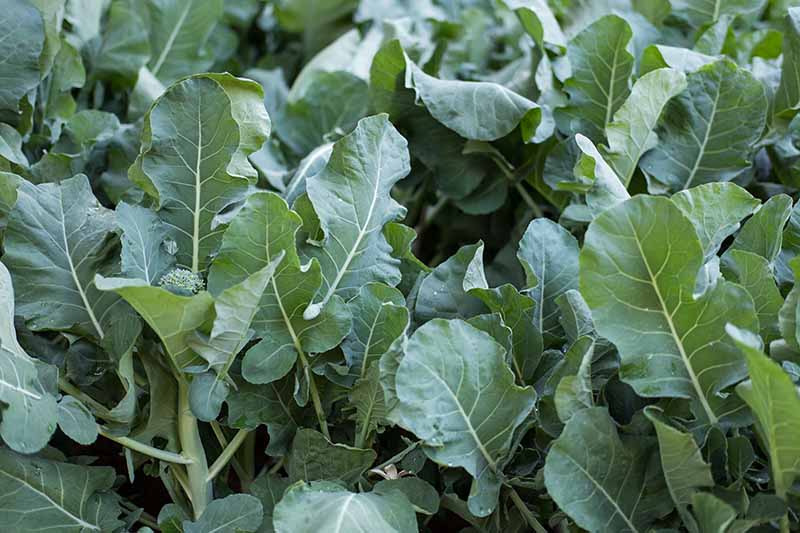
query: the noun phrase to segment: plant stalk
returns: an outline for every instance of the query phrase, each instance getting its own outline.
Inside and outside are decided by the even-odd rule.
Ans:
[[[302,369],[306,375],[309,382],[309,386],[310,394],[320,429],[324,436],[330,441],[331,439],[326,419],[317,387],[315,381],[313,373],[303,351],[298,349],[298,354]]]
[[[189,384],[184,380],[179,380],[178,385],[178,433],[183,455],[193,460],[192,464],[186,465],[188,496],[192,504],[195,519],[199,519],[212,497],[212,488],[208,478],[209,472],[204,448],[199,434],[198,421],[191,411],[189,400]]]
[[[116,436],[106,431],[101,426],[97,426],[99,434],[133,451],[167,462],[175,464],[189,465],[193,463],[192,459],[180,454],[175,453],[153,447],[128,437]]]
[[[246,429],[240,429],[237,433],[222,451],[218,458],[217,458],[209,469],[206,480],[210,483],[227,464],[231,460],[238,449],[244,442],[250,431]],[[242,474],[237,471],[241,478]]]
[[[530,527],[537,533],[547,533],[547,531],[528,508],[514,488],[510,488],[510,494],[512,501],[523,516]]]

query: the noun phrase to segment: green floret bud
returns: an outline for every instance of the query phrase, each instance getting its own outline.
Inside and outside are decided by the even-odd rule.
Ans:
[[[160,280],[160,285],[164,288],[176,294],[189,296],[197,293],[205,288],[204,280],[198,274],[183,268],[175,268],[162,276]]]

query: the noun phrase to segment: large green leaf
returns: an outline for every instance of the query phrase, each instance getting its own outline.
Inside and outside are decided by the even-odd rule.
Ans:
[[[657,69],[642,76],[635,83],[629,96],[615,114],[614,119],[606,128],[608,147],[606,156],[625,186],[629,184],[641,157],[658,143],[658,136],[655,130],[657,122],[669,100],[683,91],[686,86],[686,78],[684,74],[672,69]]]
[[[416,533],[418,529],[414,509],[406,497],[400,491],[389,491],[385,493],[352,493],[335,483],[323,481],[309,483],[299,482],[289,488],[280,502],[275,506],[273,522],[275,533],[347,533],[355,531],[369,531],[373,533]],[[308,513],[311,508],[314,512]]]
[[[316,318],[309,320],[302,318],[303,310],[310,304],[322,282],[320,267],[316,259],[302,267],[296,250],[295,235],[302,222],[300,218],[278,195],[268,192],[258,192],[249,197],[224,234],[220,250],[209,272],[209,290],[214,294],[219,294],[226,289],[239,283],[285,253],[262,297],[252,327],[263,340],[247,351],[243,361],[244,378],[254,383],[267,383],[278,379],[290,371],[300,352],[318,353],[329,350],[338,345],[351,328],[350,312],[339,296],[335,296]]]
[[[717,393],[746,377],[746,363],[724,333],[724,325],[730,322],[746,328],[757,328],[758,323],[752,300],[740,286],[722,280],[697,299],[693,295],[698,273],[703,262],[703,251],[692,224],[669,199],[637,196],[607,211],[595,219],[588,229],[580,258],[580,289],[590,308],[599,333],[617,346],[621,359],[620,376],[642,396],[690,398],[693,402],[695,414],[705,421],[714,423],[726,414]]]
[[[604,138],[604,130],[630,93],[629,79],[633,69],[634,59],[628,49],[632,34],[629,24],[622,18],[616,15],[607,15],[594,22],[579,33],[568,43],[567,52],[572,70],[572,77],[566,81],[564,87],[570,98],[568,107],[556,111],[556,119],[568,133],[580,132],[599,144]]]
[[[124,524],[118,518],[121,512],[117,496],[110,492],[116,478],[114,470],[109,467],[97,467],[53,461],[41,458],[23,456],[7,450],[0,449],[0,523],[14,531],[35,531],[48,530],[79,533],[95,531],[112,531]]]
[[[156,200],[159,216],[172,230],[172,236],[178,246],[176,263],[195,272],[203,270],[208,266],[208,256],[218,247],[224,228],[214,219],[223,209],[244,198],[249,186],[249,179],[257,174],[245,158],[258,149],[269,133],[269,120],[263,105],[263,95],[259,85],[251,81],[238,79],[228,75],[199,75],[181,80],[169,88],[154,104],[145,117],[140,153],[129,171],[130,178]]]
[[[95,273],[108,271],[114,244],[115,218],[113,212],[101,206],[94,196],[86,176],[79,175],[61,182],[36,185],[26,181],[20,184],[17,190],[17,202],[10,214],[4,242],[5,250],[3,261],[11,273],[16,289],[17,314],[25,318],[27,325],[34,330],[72,330],[101,339],[105,337],[116,313],[124,310],[124,304],[116,296],[98,291],[94,284]]]
[[[779,497],[786,499],[788,491],[800,472],[800,395],[795,384],[790,377],[781,367],[762,352],[760,339],[752,333],[729,325],[727,330],[746,357],[751,379],[736,386],[736,391],[751,408],[758,422],[757,427],[769,457],[775,491]]]
[[[664,480],[659,466],[654,460],[652,441],[639,436],[620,439],[613,420],[604,407],[594,407],[579,411],[572,416],[559,438],[554,441],[546,458],[544,469],[545,486],[556,503],[582,528],[596,532],[645,532],[652,521],[671,509],[671,503],[664,500]]]
[[[354,448],[343,444],[332,444],[325,436],[315,430],[303,428],[297,431],[287,461],[286,468],[291,482],[302,480],[306,481],[327,480],[340,482],[349,486],[354,484],[373,463],[377,454],[371,449]]]
[[[3,404],[0,426],[0,436],[9,447],[22,453],[33,453],[44,447],[55,430],[57,415],[56,400],[40,380],[36,363],[23,349],[19,344],[14,326],[14,291],[9,273],[4,264],[0,262],[0,400]]]
[[[690,188],[694,185],[716,181],[730,181],[751,163],[748,158],[754,142],[760,138],[765,124],[768,104],[763,86],[754,76],[731,61],[724,58],[687,75],[687,88],[668,104],[657,131],[660,142],[640,162],[650,181],[650,188],[655,191],[664,188],[672,191]]]
[[[514,377],[506,361],[505,349],[485,333],[460,320],[447,320],[436,319],[419,328],[410,339],[395,375],[398,404],[396,411],[403,425],[424,441],[426,454],[435,461],[450,466],[461,466],[477,480],[470,494],[470,509],[477,516],[488,516],[496,505],[502,475],[501,467],[509,452],[514,431],[526,418],[533,408],[536,395],[532,389],[514,385]]]
[[[37,86],[40,78],[39,60],[44,48],[44,24],[41,13],[29,2],[24,0],[11,0],[4,4],[0,17],[0,27],[3,38],[0,42],[0,56],[3,60],[0,64],[0,111],[8,110],[16,113],[19,107],[19,101],[24,95]]]
[[[149,0],[147,6],[149,14],[151,59],[148,64],[150,72],[164,84],[168,84],[184,76],[208,70],[214,59],[207,43],[212,30],[223,13],[223,0]]]
[[[371,281],[378,281],[394,286],[400,282],[399,261],[391,256],[391,249],[382,232],[384,224],[403,217],[405,210],[390,195],[391,187],[410,172],[410,164],[406,141],[389,122],[387,115],[381,114],[362,119],[354,131],[335,144],[327,166],[318,174],[308,180],[307,191],[325,236],[322,246],[306,246],[303,253],[318,260],[322,268],[323,284],[317,301],[303,312],[307,320],[315,319],[335,294],[347,298],[354,295],[360,286]]]

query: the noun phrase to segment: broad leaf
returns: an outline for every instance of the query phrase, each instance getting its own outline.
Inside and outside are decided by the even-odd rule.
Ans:
[[[23,456],[7,450],[0,450],[0,523],[19,531],[33,531],[45,529],[61,531],[112,531],[124,524],[118,518],[121,512],[117,496],[110,492],[115,480],[114,470],[109,467],[96,467],[59,462],[40,458]]]
[[[415,313],[416,320],[423,321],[437,317],[448,318],[469,318],[485,311],[485,306],[474,296],[469,294],[468,290],[473,287],[487,287],[483,266],[483,242],[472,245],[462,246],[454,255],[439,265],[422,280],[416,302]]]
[[[546,459],[544,470],[545,487],[556,503],[582,528],[598,532],[645,532],[653,520],[670,509],[671,505],[663,502],[664,482],[659,466],[653,463],[652,445],[645,439],[636,436],[622,441],[613,422],[605,408],[595,407],[578,411],[569,421],[560,437],[554,441]]]
[[[616,15],[607,15],[594,22],[579,33],[568,43],[567,52],[572,70],[572,77],[566,81],[564,87],[570,98],[568,107],[556,111],[556,119],[568,133],[583,133],[599,144],[604,138],[604,130],[630,93],[630,77],[633,69],[634,59],[628,49],[632,34],[629,24],[622,18]]]
[[[200,518],[196,522],[183,521],[183,533],[207,533],[219,531],[233,531],[237,533],[248,533],[258,531],[263,519],[263,511],[261,503],[256,497],[245,494],[232,494],[226,497],[210,502]]]
[[[792,206],[792,199],[783,193],[772,197],[766,202],[761,207],[744,225],[732,244],[730,249],[747,251],[761,256],[771,264],[776,260],[781,249],[784,227],[791,214]]]
[[[98,434],[98,427],[94,417],[87,407],[78,400],[72,396],[65,396],[58,402],[58,426],[66,435],[79,444],[86,445],[92,444],[97,438]]]
[[[94,284],[95,273],[107,271],[114,242],[115,219],[113,212],[101,206],[94,196],[86,176],[79,175],[61,182],[36,185],[26,181],[20,184],[17,190],[17,201],[10,215],[4,242],[5,250],[3,261],[11,272],[16,288],[17,314],[25,318],[27,325],[34,330],[73,330],[103,340],[116,313],[124,310],[124,304],[116,296],[98,291]]]
[[[355,483],[360,477],[373,463],[376,457],[376,453],[370,449],[355,448],[341,444],[334,444],[330,442],[319,432],[309,429],[299,429],[296,434],[288,458],[286,468],[292,482],[300,480],[308,481],[325,480],[338,481],[349,486]]]
[[[274,527],[276,533],[345,533],[353,531],[368,530],[372,533],[414,533],[418,531],[417,522],[413,507],[406,497],[400,491],[390,491],[384,494],[372,493],[353,493],[332,482],[321,481],[308,484],[299,482],[289,488],[283,498],[274,509]],[[313,509],[314,513],[309,513],[308,509]]]
[[[319,219],[325,238],[321,247],[306,246],[303,253],[318,260],[322,268],[323,285],[316,302],[303,312],[307,321],[316,318],[331,298],[336,295],[347,298],[353,296],[362,284],[372,281],[379,281],[394,286],[400,281],[399,262],[390,255],[391,249],[382,232],[384,224],[403,217],[405,210],[390,195],[391,187],[408,174],[410,167],[406,141],[388,120],[388,115],[382,114],[362,119],[354,131],[335,144],[327,166],[307,182],[308,195]]]
[[[123,233],[121,258],[123,275],[130,278],[141,279],[152,285],[156,285],[164,274],[174,266],[174,243],[169,236],[170,230],[157,216],[153,211],[136,205],[129,205],[123,202],[116,207],[117,222]]]
[[[722,256],[720,268],[726,279],[737,283],[747,290],[754,302],[760,326],[760,332],[766,343],[781,337],[778,326],[778,315],[784,301],[776,284],[772,270],[767,259],[748,251],[731,249]]]
[[[800,7],[793,7],[788,9],[784,24],[783,53],[783,62],[780,83],[775,95],[774,111],[777,116],[789,119],[795,115],[800,107],[800,69],[798,69],[798,61],[800,57]]]
[[[424,441],[426,455],[439,463],[463,467],[476,479],[471,494],[471,511],[478,516],[486,516],[494,509],[502,475],[501,466],[509,452],[514,431],[525,419],[533,408],[535,394],[533,389],[515,386],[513,374],[505,361],[505,350],[488,335],[460,320],[445,321],[437,318],[416,331],[409,341],[396,373],[397,411],[403,425]]]
[[[249,177],[255,175],[255,171],[246,160],[247,155],[259,148],[269,132],[269,121],[263,108],[261,88],[254,82],[234,78],[228,75],[200,75],[181,80],[171,87],[154,104],[145,117],[140,153],[129,171],[130,178],[156,200],[159,216],[172,230],[172,237],[177,244],[177,264],[196,272],[203,270],[208,266],[208,257],[218,246],[224,229],[215,218],[223,209],[244,198],[249,185]]]
[[[274,533],[273,520],[273,509],[282,498],[285,491],[291,484],[288,479],[264,472],[258,476],[253,481],[250,487],[250,493],[260,501],[263,511],[263,519],[261,527],[258,530],[259,533]]]
[[[767,99],[762,85],[750,72],[739,68],[732,61],[724,59],[688,74],[686,89],[668,104],[657,131],[659,142],[643,159],[641,164],[650,179],[650,189],[656,191],[662,188],[674,191],[690,188],[695,185],[717,181],[730,181],[750,164],[748,157],[754,144],[760,137],[766,121]]]
[[[672,202],[666,199],[638,196],[607,211],[595,219],[589,227],[580,257],[580,289],[592,312],[598,332],[617,346],[621,359],[620,376],[642,396],[687,398],[693,401],[696,415],[713,424],[725,415],[718,392],[742,380],[746,374],[746,363],[723,333],[727,322],[754,329],[758,323],[751,297],[738,285],[721,281],[697,299],[693,295],[697,276],[703,261],[703,251],[691,223]]]
[[[44,44],[44,25],[41,14],[31,3],[24,0],[9,0],[0,14],[0,27],[4,36],[0,43],[0,57],[4,58],[0,66],[0,111],[8,110],[16,113],[19,107],[19,101],[24,95],[37,86],[40,78],[39,59],[42,53]]]

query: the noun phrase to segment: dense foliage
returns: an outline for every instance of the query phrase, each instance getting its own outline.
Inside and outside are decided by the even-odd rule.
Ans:
[[[721,533],[800,530],[800,202],[800,9],[788,0],[97,0],[0,0],[0,531],[105,531],[347,533],[580,531]]]

